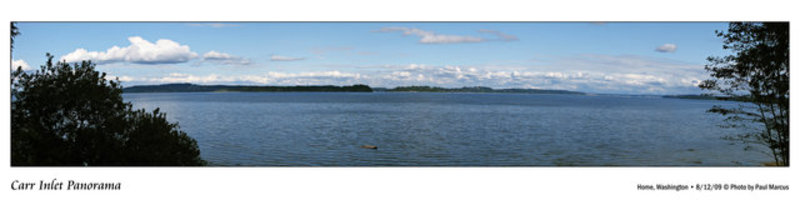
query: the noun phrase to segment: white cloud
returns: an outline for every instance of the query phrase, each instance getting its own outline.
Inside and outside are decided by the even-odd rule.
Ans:
[[[544,66],[513,67],[493,66],[443,66],[409,65],[403,68],[393,66],[382,72],[374,79],[370,79],[370,85],[377,85],[389,87],[407,85],[432,85],[445,87],[486,86],[496,88],[520,88],[561,89],[597,93],[648,94],[678,94],[699,93],[697,86],[707,75],[701,65],[683,63],[678,61],[638,56],[586,55],[559,58],[557,62],[550,63]]]
[[[495,35],[499,40],[506,41],[514,41],[519,40],[519,38],[513,35],[509,35],[498,31],[485,29],[482,29],[478,31],[482,33],[487,33]]]
[[[134,81],[135,79],[133,77],[127,76],[122,76],[106,75],[105,79],[108,80],[118,80],[122,82]]]
[[[419,43],[432,44],[459,43],[473,43],[486,41],[486,39],[478,37],[468,36],[449,35],[445,35],[437,34],[431,31],[427,31],[415,28],[399,27],[385,27],[378,30],[377,32],[401,32],[405,35],[412,35],[420,37]]]
[[[152,82],[173,83],[183,83],[187,82],[192,83],[208,83],[222,81],[226,80],[225,77],[221,77],[215,74],[200,76],[178,73],[170,73],[168,76],[155,78],[151,78],[148,80]]]
[[[668,53],[675,52],[677,49],[677,45],[668,43],[660,46],[655,49],[656,51],[664,53]]]
[[[234,56],[226,53],[222,53],[214,51],[211,51],[206,53],[202,56],[203,61],[205,62],[209,62],[218,64],[229,65],[247,65],[251,64],[251,60],[237,56]]]
[[[322,71],[318,72],[306,72],[294,73],[268,72],[261,74],[235,75],[219,75],[215,74],[203,75],[196,75],[181,73],[171,73],[165,76],[157,77],[138,77],[140,78],[126,77],[125,81],[137,84],[152,84],[175,83],[219,84],[241,84],[250,85],[254,84],[261,85],[348,85],[364,83],[366,77],[358,73],[349,73],[337,71]]]
[[[520,39],[513,35],[509,35],[495,30],[481,29],[477,31],[481,33],[486,33],[494,35],[497,39],[486,38],[470,36],[448,35],[437,34],[432,31],[428,31],[415,28],[399,27],[383,27],[375,32],[401,32],[405,35],[412,35],[417,36],[420,38],[419,42],[426,44],[434,44],[457,43],[473,43],[489,41],[515,41]]]
[[[21,67],[23,71],[33,70],[33,69],[28,63],[21,59],[17,60],[12,60],[11,67],[12,70],[16,70],[19,67]]]
[[[182,45],[169,39],[159,39],[154,44],[137,36],[128,38],[130,45],[126,47],[122,47],[114,46],[108,49],[104,52],[90,51],[80,48],[72,52],[61,57],[60,60],[65,60],[68,62],[78,62],[84,60],[91,60],[96,63],[101,64],[119,62],[123,62],[141,64],[159,64],[182,63],[186,62],[197,57],[197,53],[191,51],[189,45]]]
[[[305,60],[305,58],[301,57],[292,57],[288,56],[272,55],[270,58],[271,61],[298,61]]]

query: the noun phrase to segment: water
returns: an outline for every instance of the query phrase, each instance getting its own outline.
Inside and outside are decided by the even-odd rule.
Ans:
[[[182,130],[198,141],[202,158],[214,165],[275,166],[551,166],[566,165],[589,166],[690,166],[699,165],[722,166],[755,165],[770,161],[767,155],[754,151],[744,151],[742,145],[720,138],[741,130],[721,129],[722,117],[705,111],[713,105],[736,104],[732,102],[700,100],[668,99],[656,97],[558,95],[514,94],[402,93],[134,93],[122,95],[136,107],[151,110],[159,106],[171,122],[178,122]],[[376,145],[378,150],[360,148],[361,145]]]

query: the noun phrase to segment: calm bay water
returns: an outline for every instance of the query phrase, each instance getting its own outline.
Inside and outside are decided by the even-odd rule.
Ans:
[[[409,93],[139,93],[123,94],[124,98],[138,108],[153,109],[159,107],[171,122],[178,122],[182,130],[198,141],[202,157],[214,165],[277,166],[542,166],[568,165],[589,166],[621,165],[626,166],[681,166],[702,165],[723,166],[756,165],[770,161],[768,156],[755,151],[743,151],[743,145],[720,139],[725,135],[742,130],[722,129],[717,126],[722,123],[722,116],[704,112],[713,105],[732,105],[736,102],[676,99],[667,99],[656,97],[557,95],[508,94]],[[360,148],[361,145],[376,145],[378,150]]]

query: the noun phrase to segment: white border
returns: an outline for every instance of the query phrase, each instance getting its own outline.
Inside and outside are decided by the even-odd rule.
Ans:
[[[616,167],[612,168],[592,167],[518,167],[484,168],[478,167],[432,168],[296,168],[256,167],[234,168],[215,167],[201,168],[9,168],[9,100],[7,96],[0,99],[1,132],[0,143],[0,166],[3,172],[0,182],[7,186],[0,190],[4,199],[93,199],[192,198],[317,199],[576,199],[722,199],[772,199],[798,196],[797,167],[782,168],[688,167]],[[411,0],[386,2],[362,0],[330,1],[287,1],[254,3],[241,0],[213,1],[163,1],[151,0],[120,2],[106,1],[58,1],[19,0],[4,3],[2,14],[4,24],[10,21],[299,21],[738,21],[794,21],[798,8],[787,1],[640,1],[557,1],[518,3],[509,0],[477,1],[441,1]],[[665,183],[735,183],[746,184],[765,183],[790,184],[790,192],[671,192],[665,191],[645,192],[634,189],[638,183],[646,184]],[[16,179],[31,181],[50,178],[96,181],[117,181],[123,183],[123,191],[10,191],[9,184]],[[10,94],[6,80],[0,84],[0,94]],[[798,29],[792,24],[792,38],[797,38]],[[8,40],[0,40],[0,46],[8,47]],[[9,55],[8,49],[0,48],[1,55]],[[8,34],[8,25],[3,25],[3,35]],[[2,56],[2,62],[9,63],[8,56]],[[797,81],[793,81],[791,88],[799,88]],[[8,72],[1,70],[4,77],[8,80]],[[791,60],[798,60],[793,54]],[[794,99],[791,105],[798,105]]]

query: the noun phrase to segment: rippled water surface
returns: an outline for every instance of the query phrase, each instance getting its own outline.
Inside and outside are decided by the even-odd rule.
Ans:
[[[165,113],[170,121],[179,122],[180,128],[198,141],[202,157],[214,165],[275,166],[540,166],[567,165],[590,166],[618,165],[627,166],[674,166],[707,165],[722,166],[755,165],[769,161],[769,157],[756,151],[743,151],[743,145],[720,139],[725,135],[741,130],[719,129],[722,117],[704,112],[713,105],[735,104],[731,102],[699,100],[667,99],[655,97],[558,95],[510,94],[406,93],[135,93],[122,95],[136,107],[151,110],[158,107]],[[376,145],[378,150],[360,148],[361,145]]]

